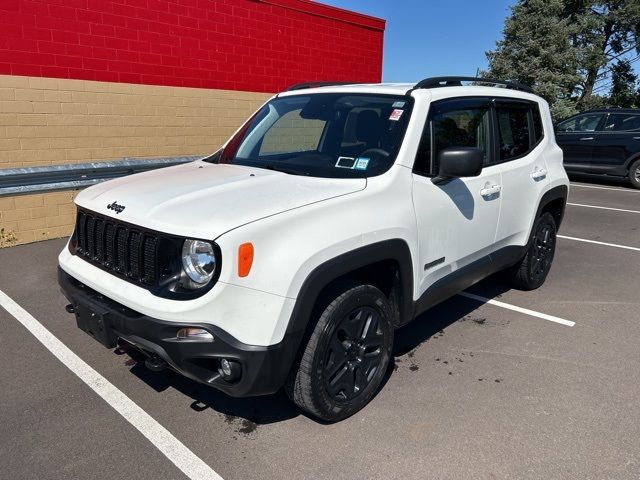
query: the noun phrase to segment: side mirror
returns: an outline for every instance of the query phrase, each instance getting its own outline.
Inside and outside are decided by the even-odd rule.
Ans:
[[[439,170],[438,176],[433,179],[441,181],[454,178],[479,176],[482,170],[483,160],[484,153],[479,148],[458,146],[460,147],[448,147],[439,152],[438,156]]]

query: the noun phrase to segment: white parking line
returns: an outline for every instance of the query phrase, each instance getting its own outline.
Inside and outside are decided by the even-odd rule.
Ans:
[[[484,303],[486,303],[503,308],[521,313],[539,318],[571,327],[575,326],[575,322],[567,320],[535,311],[513,305],[495,300],[487,298],[466,292],[462,292],[458,295]]]
[[[610,190],[623,192],[636,193],[640,193],[640,190],[628,189],[622,188],[608,187],[604,187],[591,185],[587,185],[572,183],[570,183],[570,186],[575,187],[590,188],[595,189]]]
[[[567,205],[575,206],[580,207],[593,208],[597,209],[610,210],[623,212],[632,213],[636,213],[640,214],[640,211],[636,210],[621,209],[617,208],[599,206],[582,204],[571,203],[567,203]]]
[[[160,424],[122,392],[80,358],[31,315],[2,291],[0,289],[0,305],[26,328],[32,334],[56,357],[113,408],[126,420],[143,434],[152,444],[189,478],[193,480],[223,480],[219,475]]]
[[[629,246],[597,241],[561,235],[557,235],[557,238],[572,240],[582,242],[595,244],[612,247],[631,250],[634,251],[640,251],[640,248],[636,247]]]

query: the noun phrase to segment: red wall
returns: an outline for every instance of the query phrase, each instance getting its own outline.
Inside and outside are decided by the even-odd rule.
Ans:
[[[381,72],[384,21],[306,0],[0,0],[0,74],[35,76],[269,92],[278,91],[293,83],[316,80],[380,82]]]

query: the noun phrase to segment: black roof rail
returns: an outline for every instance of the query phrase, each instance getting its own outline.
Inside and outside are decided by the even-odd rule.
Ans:
[[[321,81],[317,81],[315,82],[307,82],[303,83],[295,84],[287,88],[286,91],[291,91],[311,88],[315,88],[329,86],[351,85],[358,84],[358,82],[351,82]]]
[[[461,76],[452,76],[450,77],[434,77],[426,78],[417,83],[412,90],[419,89],[433,88],[453,86],[462,86],[462,82],[472,82],[496,85],[501,85],[509,89],[519,90],[524,92],[533,93],[533,90],[530,86],[519,83],[489,78],[467,77]]]

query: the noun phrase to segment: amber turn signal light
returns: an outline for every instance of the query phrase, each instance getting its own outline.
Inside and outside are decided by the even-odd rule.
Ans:
[[[246,277],[250,272],[254,256],[254,248],[252,243],[244,243],[239,246],[238,253],[238,277]]]

